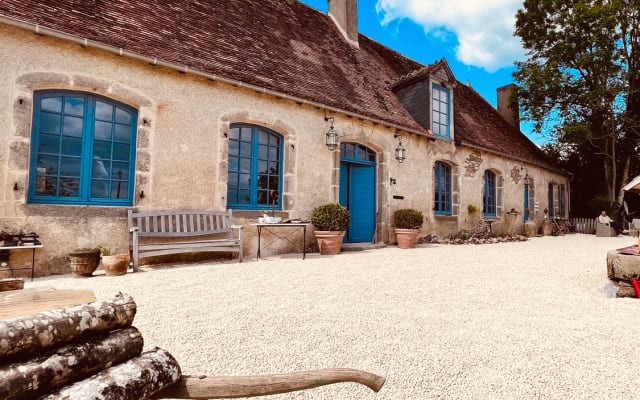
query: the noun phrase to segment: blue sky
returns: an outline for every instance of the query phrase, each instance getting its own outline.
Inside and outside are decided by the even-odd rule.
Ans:
[[[463,83],[468,83],[495,107],[497,99],[496,88],[513,83],[512,73],[516,70],[513,66],[516,60],[524,60],[524,53],[517,38],[513,37],[516,10],[522,8],[523,0],[462,0],[446,2],[439,0],[358,0],[359,32],[412,59],[426,65],[432,64],[442,58],[446,58],[456,78]],[[328,0],[298,0],[326,14],[328,7]],[[520,128],[535,142],[541,144],[546,141],[543,137],[530,133],[531,129],[524,122]]]

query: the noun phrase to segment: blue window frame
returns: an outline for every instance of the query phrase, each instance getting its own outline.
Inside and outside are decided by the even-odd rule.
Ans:
[[[483,215],[489,217],[497,217],[497,182],[495,173],[487,169],[484,174],[484,183],[483,206]]]
[[[432,128],[434,135],[445,138],[450,138],[450,91],[440,86],[434,84],[432,87]]]
[[[554,186],[551,182],[548,185],[548,200],[549,206],[548,205],[549,214],[549,218],[554,220],[555,216],[555,209],[554,190]]]
[[[132,206],[134,189],[137,111],[131,107],[98,95],[69,91],[44,91],[35,93],[32,138],[32,153],[29,192],[29,203],[116,206]]]
[[[229,147],[227,193],[228,207],[233,209],[264,210],[272,208],[282,210],[282,204],[280,195],[282,186],[282,162],[283,140],[282,136],[268,129],[259,126],[244,124],[233,124],[229,132]]]
[[[452,215],[452,181],[451,168],[448,164],[441,162],[436,162],[434,167],[435,197],[435,204],[434,209],[436,215]]]

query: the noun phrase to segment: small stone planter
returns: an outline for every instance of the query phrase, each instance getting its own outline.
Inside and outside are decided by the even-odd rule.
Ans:
[[[97,249],[83,249],[75,250],[69,253],[68,257],[72,273],[76,276],[83,277],[90,277],[97,268],[100,262],[100,249],[96,248]]]

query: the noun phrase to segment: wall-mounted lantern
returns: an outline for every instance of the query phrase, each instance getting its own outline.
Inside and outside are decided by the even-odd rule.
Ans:
[[[402,137],[400,134],[396,133],[393,137],[398,139],[398,145],[395,150],[395,159],[400,163],[401,163],[405,160],[406,156],[406,150],[403,145],[402,142]]]

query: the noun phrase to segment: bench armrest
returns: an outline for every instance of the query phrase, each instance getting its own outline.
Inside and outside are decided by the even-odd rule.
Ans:
[[[244,229],[244,226],[242,225],[231,225],[231,229],[240,229],[240,230]]]
[[[139,231],[139,228],[137,227],[131,227],[130,229],[129,227],[129,232],[131,233]]]

